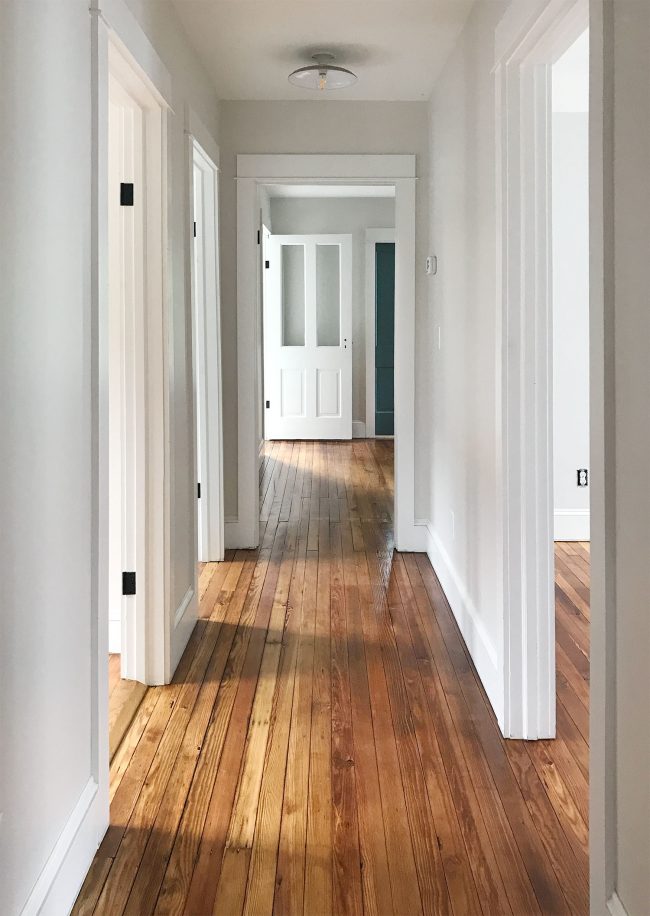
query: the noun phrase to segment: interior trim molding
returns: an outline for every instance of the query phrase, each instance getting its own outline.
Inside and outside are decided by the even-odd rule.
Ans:
[[[22,916],[56,916],[71,909],[105,830],[105,826],[100,811],[100,787],[92,775],[88,780],[37,880],[22,911]]]
[[[260,298],[260,261],[257,242],[260,211],[260,191],[270,180],[290,183],[329,184],[333,179],[342,185],[363,180],[368,184],[395,185],[396,270],[395,285],[395,543],[397,549],[407,552],[421,550],[421,539],[415,525],[415,283],[416,279],[415,182],[416,157],[412,155],[361,155],[261,154],[237,156],[237,357],[238,383],[238,473],[237,496],[238,529],[231,525],[227,545],[251,549],[259,544],[258,441],[256,398],[259,389],[255,356],[259,332],[258,321]]]
[[[590,510],[560,509],[554,509],[554,541],[590,541]]]
[[[426,553],[443,590],[445,597],[459,628],[500,725],[503,720],[503,688],[499,670],[498,653],[483,624],[463,579],[454,565],[437,533],[428,521],[423,527],[426,539]]]
[[[607,909],[611,916],[628,916],[628,913],[615,890],[607,903]]]
[[[366,425],[367,424],[363,421],[352,420],[352,438],[366,438],[367,436]]]
[[[188,587],[188,588],[183,598],[174,615],[174,627],[176,628],[183,618],[194,596],[195,592],[194,586],[192,585]]]
[[[224,529],[225,549],[248,549],[257,546],[246,542],[250,539],[247,533],[248,528],[241,523],[240,519],[236,516],[226,516],[225,520]]]

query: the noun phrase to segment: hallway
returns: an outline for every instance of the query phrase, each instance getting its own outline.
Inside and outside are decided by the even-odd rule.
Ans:
[[[558,740],[527,743],[504,742],[427,557],[392,553],[392,441],[358,439],[352,442],[267,442],[260,470],[261,546],[257,551],[230,552],[225,563],[205,565],[200,574],[201,618],[170,686],[149,689],[111,765],[111,825],[74,908],[76,914],[279,914],[446,914],[588,913],[588,684],[589,554],[584,544],[556,546]]]

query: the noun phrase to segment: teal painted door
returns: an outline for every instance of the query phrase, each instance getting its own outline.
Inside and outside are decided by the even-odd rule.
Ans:
[[[394,435],[394,309],[395,287],[395,243],[376,243],[375,256],[375,435]]]

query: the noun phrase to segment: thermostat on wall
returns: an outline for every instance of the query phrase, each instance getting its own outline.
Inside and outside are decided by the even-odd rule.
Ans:
[[[435,275],[437,272],[437,256],[428,256],[426,259],[426,275]]]

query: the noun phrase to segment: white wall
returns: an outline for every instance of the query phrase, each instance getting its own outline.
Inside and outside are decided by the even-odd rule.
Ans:
[[[589,468],[589,155],[588,75],[589,71],[588,32],[553,66],[552,172],[553,318],[553,423],[555,540],[589,540],[589,488],[577,487],[577,468]]]
[[[0,913],[12,916],[20,911],[88,781],[91,770],[90,709],[90,661],[92,578],[90,327],[90,21],[86,0],[58,4],[14,1],[0,3],[0,111],[3,130],[0,145],[0,447],[0,717]]]
[[[91,20],[87,0],[68,0],[64,3],[6,0],[0,4],[0,201],[0,519],[0,912],[5,916],[20,913],[34,887],[56,848],[96,769],[91,734],[93,619],[97,607],[93,501],[91,267]],[[174,493],[172,514],[176,593],[181,595],[193,579],[194,501],[190,429],[189,301],[185,281],[185,105],[189,98],[208,127],[216,134],[216,100],[177,28],[171,5],[158,2],[138,7],[172,75],[175,113],[171,119],[171,238],[174,321],[171,327],[175,414],[173,427]],[[71,896],[50,901],[49,912],[66,913],[94,852],[93,836],[81,830],[86,839],[79,858],[62,864]],[[98,821],[95,843],[107,823],[107,807]]]
[[[352,398],[353,422],[365,424],[366,417],[365,312],[365,229],[370,228],[392,228],[394,224],[394,200],[387,198],[273,199],[271,205],[273,229],[276,234],[307,234],[326,233],[353,234],[352,335],[353,333]]]
[[[229,393],[224,406],[224,444],[226,516],[237,517],[237,399],[236,294],[236,181],[236,154],[250,153],[416,153],[418,176],[416,215],[416,250],[418,266],[426,256],[427,210],[426,176],[428,172],[427,105],[419,102],[353,102],[319,100],[300,102],[222,102],[220,108],[220,141],[222,172],[221,220],[222,230],[222,315],[224,374],[224,390]],[[426,341],[419,337],[416,343],[416,426],[419,431],[416,443],[416,490],[418,502],[427,501],[428,483],[424,461],[427,421],[424,404]],[[420,323],[426,324],[426,284],[423,270],[418,272],[416,295],[416,312]]]
[[[418,338],[425,347],[423,390],[427,406],[425,421],[431,434],[426,459],[430,496],[422,511],[428,513],[431,555],[458,619],[465,621],[464,634],[497,714],[503,709],[502,673],[497,666],[502,626],[500,526],[502,508],[499,502],[499,443],[497,437],[497,340],[495,158],[494,29],[508,5],[504,2],[477,3],[435,89],[430,104],[430,170],[429,174],[430,252],[438,256],[438,274],[428,281],[428,308],[418,321]]]

